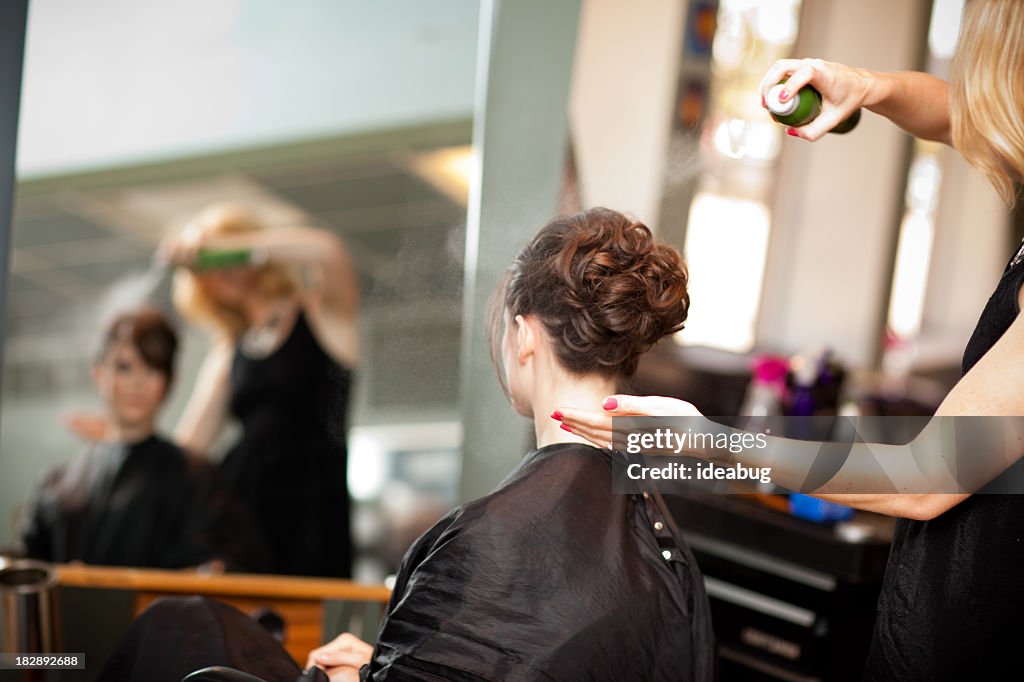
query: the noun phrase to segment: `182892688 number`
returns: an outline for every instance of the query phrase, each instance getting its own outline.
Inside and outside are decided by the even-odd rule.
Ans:
[[[85,669],[85,655],[80,653],[41,654],[35,653],[0,653],[0,670],[57,669]]]

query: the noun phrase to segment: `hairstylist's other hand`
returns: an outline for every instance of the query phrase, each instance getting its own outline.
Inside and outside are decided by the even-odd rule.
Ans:
[[[306,664],[307,669],[315,665],[323,669],[332,682],[358,682],[360,668],[370,662],[374,648],[351,633],[343,633],[330,642],[310,652]]]
[[[776,61],[762,79],[759,88],[763,101],[770,89],[777,84],[784,81],[785,90],[781,99],[785,102],[806,85],[811,84],[822,96],[822,112],[811,122],[798,128],[789,128],[790,135],[811,141],[819,139],[834,127],[848,118],[856,109],[873,104],[872,96],[875,79],[872,72],[818,59],[786,59]]]
[[[614,438],[613,417],[703,416],[701,412],[691,403],[675,398],[656,396],[613,395],[606,398],[600,410],[587,410],[575,408],[558,408],[551,416],[559,421],[572,433],[581,436],[599,448],[611,448]],[[625,430],[619,429],[619,436],[625,436]]]
[[[64,424],[75,436],[90,442],[98,442],[104,440],[110,429],[110,424],[106,417],[101,414],[82,411],[75,411],[64,415]]]

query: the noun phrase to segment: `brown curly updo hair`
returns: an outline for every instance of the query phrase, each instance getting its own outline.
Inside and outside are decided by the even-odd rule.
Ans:
[[[594,208],[574,215],[556,218],[544,226],[512,262],[491,302],[491,352],[496,362],[500,355],[502,322],[518,315],[536,315],[554,344],[559,362],[571,372],[629,378],[636,370],[639,357],[663,337],[683,329],[689,306],[687,269],[676,249],[656,241],[647,226],[608,208]]]

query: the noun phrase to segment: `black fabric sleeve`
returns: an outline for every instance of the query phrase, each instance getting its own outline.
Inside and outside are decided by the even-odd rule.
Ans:
[[[24,520],[20,530],[20,543],[19,552],[28,557],[49,561],[53,560],[52,553],[52,530],[45,516],[43,503],[38,494],[26,504]]]

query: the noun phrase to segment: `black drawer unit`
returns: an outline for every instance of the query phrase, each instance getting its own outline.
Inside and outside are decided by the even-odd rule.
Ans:
[[[665,500],[699,563],[711,603],[718,651],[718,679],[722,682],[770,681],[813,682],[860,680],[875,618],[875,611],[891,538],[892,520],[872,514],[858,513],[851,522],[839,525],[818,524],[800,519],[737,495],[665,496]]]

